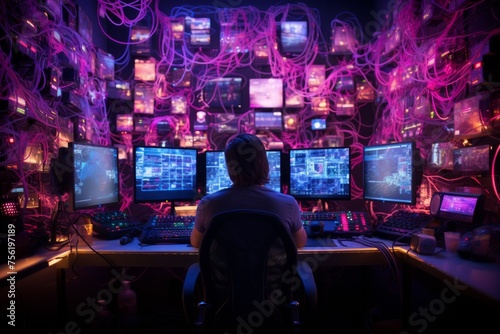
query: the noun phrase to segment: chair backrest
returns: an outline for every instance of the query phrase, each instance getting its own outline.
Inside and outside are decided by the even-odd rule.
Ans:
[[[254,326],[263,329],[265,325],[286,322],[286,304],[292,300],[293,290],[297,288],[297,281],[292,280],[296,272],[297,256],[297,248],[290,233],[279,216],[269,212],[250,210],[238,210],[225,212],[214,217],[210,222],[199,250],[199,261],[206,302],[211,305],[205,321],[233,326]]]

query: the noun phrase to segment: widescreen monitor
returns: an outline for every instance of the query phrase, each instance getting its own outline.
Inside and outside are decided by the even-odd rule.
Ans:
[[[83,143],[70,142],[68,146],[70,156],[69,161],[72,161],[73,173],[73,177],[72,188],[70,192],[72,199],[72,204],[73,210],[77,210],[90,208],[94,208],[109,205],[116,204],[120,201],[119,190],[118,148],[114,147],[100,146]]]
[[[416,203],[416,195],[419,177],[422,171],[421,162],[418,158],[420,154],[417,150],[415,142],[402,142],[368,146],[364,146],[363,159],[364,191],[364,200],[387,202],[412,205]]]
[[[167,147],[147,146],[134,146],[133,154],[134,202],[139,203],[150,202],[148,203],[174,201],[193,201],[197,194],[197,149],[193,148]]]
[[[229,188],[232,184],[228,174],[225,162],[224,151],[220,150],[221,151],[205,151],[205,166],[206,172],[205,193],[210,194],[226,188]],[[269,183],[264,185],[278,192],[281,192],[282,184],[281,168],[282,152],[278,150],[270,150],[266,152],[269,164],[269,175],[270,179]]]
[[[328,147],[326,148],[302,148],[290,149],[289,157],[290,161],[289,166],[289,194],[298,199],[326,199],[349,200],[351,196],[351,178],[350,147]]]

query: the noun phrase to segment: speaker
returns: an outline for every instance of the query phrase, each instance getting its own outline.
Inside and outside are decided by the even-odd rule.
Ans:
[[[411,235],[410,248],[414,251],[420,254],[425,254],[430,255],[434,254],[436,247],[436,240],[434,236],[432,236],[420,233],[416,233],[416,234]]]
[[[442,193],[440,192],[435,192],[432,196],[430,203],[430,214],[434,216],[436,216],[439,211],[441,204],[442,197]]]

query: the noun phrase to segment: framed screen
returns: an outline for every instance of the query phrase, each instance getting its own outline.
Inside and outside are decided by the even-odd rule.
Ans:
[[[260,130],[281,131],[283,128],[283,116],[281,111],[275,111],[271,112],[267,111],[254,111],[254,122],[256,130]]]
[[[189,28],[190,32],[190,45],[195,46],[206,46],[210,45],[211,41],[210,30],[211,26],[211,22],[210,18],[204,17],[205,18],[200,18],[186,17],[186,24]]]
[[[489,173],[490,171],[490,145],[480,145],[476,146],[465,147],[453,149],[453,170],[460,172],[473,172],[480,173],[478,172]]]
[[[250,108],[283,108],[283,80],[280,78],[249,78],[249,90]]]
[[[311,199],[326,199],[349,200],[351,196],[351,189],[350,147],[329,147],[327,148],[310,148],[290,149],[289,157],[290,161],[289,166],[289,194],[296,198]]]
[[[197,149],[191,148],[140,146],[134,146],[133,151],[134,197],[134,202],[138,203],[145,202],[154,202],[177,201],[181,200],[190,201],[194,200],[197,194]]]
[[[229,187],[233,184],[228,174],[225,162],[224,151],[220,150],[221,151],[205,151],[205,168],[206,172],[205,189],[205,194],[210,194]],[[278,192],[281,192],[282,184],[281,166],[282,156],[282,152],[278,150],[268,150],[266,153],[269,164],[269,173],[270,181],[266,186]]]
[[[137,56],[149,56],[151,52],[151,28],[144,26],[136,26],[131,28],[130,45],[132,55]]]
[[[480,105],[480,100],[478,96],[473,96],[454,103],[453,111],[454,131],[455,138],[476,137],[482,134],[485,130],[481,114]]]
[[[230,107],[237,108],[241,108],[241,92],[242,78],[238,77],[227,77],[223,78],[218,78],[210,80],[207,82],[203,89],[203,98],[209,107],[216,108]]]
[[[307,71],[307,85],[313,92],[315,87],[316,88],[320,86],[324,83],[326,75],[326,66],[323,64],[316,64],[310,66]]]
[[[189,70],[188,72],[184,67],[171,67],[169,73],[169,81],[173,87],[177,87],[184,88],[191,87],[192,78],[192,74]]]
[[[71,142],[68,146],[69,152],[73,161],[73,180],[71,192],[73,209],[77,210],[108,205],[116,204],[120,201],[119,192],[118,148],[114,147],[96,146],[85,143],[79,143]]]
[[[107,53],[100,49],[98,49],[96,53],[96,77],[106,80],[111,80],[111,81],[115,79],[115,59],[113,55],[109,53]]]
[[[170,21],[171,28],[172,34],[172,38],[176,41],[184,41],[185,23],[184,18],[171,18]]]
[[[389,202],[404,204],[415,204],[416,200],[417,186],[417,178],[420,168],[421,163],[416,161],[417,153],[415,142],[402,142],[379,145],[364,146],[363,163],[364,187],[364,199],[367,200]]]
[[[128,133],[133,132],[134,128],[134,122],[133,115],[131,114],[117,114],[116,117],[116,131],[119,132],[124,133]]]
[[[280,41],[279,46],[281,47],[281,51],[286,54],[290,54],[299,53],[303,52],[307,44],[307,38],[308,34],[307,23],[306,21],[284,21],[280,23]]]
[[[311,130],[326,130],[326,119],[324,118],[313,118],[315,119],[311,119]]]
[[[285,106],[288,108],[299,108],[304,107],[305,103],[304,102],[304,97],[302,93],[295,88],[289,87],[289,86],[285,88]]]
[[[148,59],[134,59],[134,80],[142,81],[146,81],[150,82],[155,81],[156,77],[156,60],[152,57]]]
[[[187,113],[188,107],[187,97],[180,95],[175,95],[171,97],[171,114],[174,115],[183,115]]]
[[[107,88],[106,89],[107,93],[107,97],[110,99],[128,100],[132,100],[131,90],[130,83],[129,81],[125,81],[115,80],[113,81],[106,81]]]
[[[154,109],[155,103],[153,87],[149,85],[145,84],[136,84],[134,91],[134,107],[133,111],[135,114],[139,114],[154,115],[155,110]]]
[[[436,217],[441,218],[470,223],[475,223],[480,221],[482,217],[482,213],[484,202],[484,196],[480,194],[466,193],[438,192],[433,194],[431,202],[431,213],[435,215]],[[432,204],[440,204],[434,206]]]

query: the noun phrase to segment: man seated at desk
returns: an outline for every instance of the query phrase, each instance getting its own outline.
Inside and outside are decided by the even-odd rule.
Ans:
[[[299,205],[292,196],[275,191],[265,186],[269,181],[269,165],[264,145],[258,137],[252,134],[241,134],[229,141],[225,149],[225,160],[228,173],[233,184],[228,188],[206,196],[201,199],[197,207],[194,227],[189,240],[194,247],[199,247],[208,224],[215,215],[229,210],[242,209],[264,210],[279,215],[291,233],[298,248],[305,246],[307,239],[307,234],[302,225]]]

